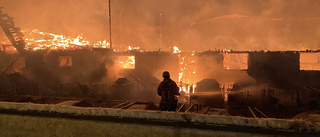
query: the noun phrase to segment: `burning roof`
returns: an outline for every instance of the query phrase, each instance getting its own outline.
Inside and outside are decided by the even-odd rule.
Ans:
[[[102,48],[110,48],[110,44],[105,40],[91,43],[85,39],[86,38],[81,35],[76,36],[78,37],[68,37],[63,35],[59,35],[47,32],[43,32],[36,29],[28,30],[30,29],[26,29],[21,31],[25,34],[26,48],[28,50],[48,50],[46,49],[55,50],[68,50],[81,49]]]

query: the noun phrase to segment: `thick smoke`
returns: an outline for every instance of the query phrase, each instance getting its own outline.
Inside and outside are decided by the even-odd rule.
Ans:
[[[246,71],[242,71],[236,70],[236,71],[224,69],[223,68],[220,64],[222,62],[218,62],[218,56],[203,56],[199,58],[198,57],[197,72],[197,76],[196,81],[199,81],[203,79],[213,79],[217,80],[220,84],[226,84],[242,82],[247,83],[255,83],[255,81],[252,77],[248,75]]]
[[[200,1],[187,0],[111,0],[112,12],[112,34],[114,46],[139,46],[145,49],[152,50],[169,50],[171,46],[176,45],[180,47],[183,51],[190,50],[205,50],[217,48],[223,49],[244,50],[300,50],[306,48],[315,49],[320,47],[320,28],[318,24],[320,23],[320,2],[317,0],[245,0],[238,1],[230,0],[198,0]],[[109,39],[108,18],[108,0],[1,0],[0,5],[4,7],[4,11],[14,18],[15,24],[23,29],[29,29],[36,28],[40,30],[70,36],[76,36],[82,33],[88,40],[95,41]]]

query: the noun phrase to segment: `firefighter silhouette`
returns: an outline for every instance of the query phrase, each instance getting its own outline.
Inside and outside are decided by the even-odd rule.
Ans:
[[[175,111],[177,107],[177,104],[178,100],[176,96],[176,95],[180,95],[178,86],[177,85],[170,77],[170,75],[168,71],[164,71],[163,74],[163,81],[159,84],[158,88],[158,92],[157,92],[159,96],[161,96],[160,106],[159,106],[162,111]]]

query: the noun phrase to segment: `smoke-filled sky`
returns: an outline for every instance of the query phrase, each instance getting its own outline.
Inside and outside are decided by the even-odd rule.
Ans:
[[[162,50],[169,50],[171,46],[179,46],[183,51],[190,50],[212,50],[216,48],[222,49],[245,50],[300,50],[304,48],[316,49],[320,48],[320,0],[111,0],[112,20],[112,29],[113,45],[138,46],[150,50],[157,50],[161,47]],[[108,0],[0,0],[0,6],[4,7],[3,11],[13,17],[17,27],[24,29],[37,29],[57,34],[61,34],[69,36],[75,36],[82,34],[87,40],[94,41],[109,39],[108,19]]]

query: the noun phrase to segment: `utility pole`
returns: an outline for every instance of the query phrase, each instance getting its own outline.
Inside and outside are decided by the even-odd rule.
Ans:
[[[109,36],[110,35],[109,39],[110,43],[110,49],[112,49],[112,43],[111,30],[111,0],[108,0],[109,10],[109,34],[110,32]]]
[[[123,46],[123,42],[124,44],[123,39],[123,14],[121,10],[120,17],[121,17],[120,20],[120,39],[121,41],[120,46]]]
[[[159,54],[162,47],[162,14],[160,14],[160,21],[159,36],[159,49],[157,54],[156,63],[156,72],[158,68],[159,57]]]
[[[160,37],[160,39],[159,37],[160,41],[159,45],[160,43],[159,48],[159,52],[161,50],[162,46],[162,14],[160,14],[160,29],[159,27],[160,35],[159,33]]]

